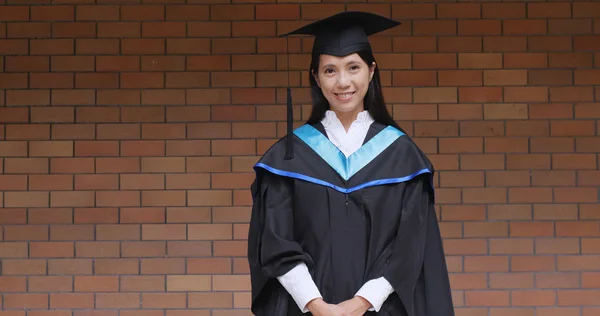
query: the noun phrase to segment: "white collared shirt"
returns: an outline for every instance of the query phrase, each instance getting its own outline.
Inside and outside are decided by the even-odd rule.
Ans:
[[[363,111],[358,114],[356,120],[352,123],[347,132],[341,122],[333,111],[328,110],[321,122],[324,127],[330,141],[343,152],[346,157],[350,156],[354,152],[362,146],[365,138],[370,127],[374,120],[368,111]]]
[[[350,156],[354,152],[363,145],[365,139],[368,131],[374,120],[368,111],[363,111],[358,114],[357,118],[351,125],[347,132],[342,124],[334,112],[329,110],[325,114],[321,122],[324,127],[330,141],[343,152],[346,157]],[[277,278],[286,290],[287,290],[303,313],[307,313],[308,309],[306,307],[307,303],[316,298],[322,298],[320,292],[310,274],[307,267],[304,263],[300,263],[287,273]],[[364,284],[355,295],[363,297],[372,304],[370,311],[379,311],[384,302],[390,294],[394,291],[391,285],[383,276],[369,281]]]

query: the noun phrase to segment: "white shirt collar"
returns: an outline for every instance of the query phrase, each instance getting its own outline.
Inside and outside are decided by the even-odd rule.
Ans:
[[[368,127],[375,121],[367,110],[359,112],[356,119],[352,124],[350,128],[352,128],[355,124],[359,125],[363,128]],[[334,111],[328,109],[325,113],[324,117],[321,122],[326,129],[329,127],[337,125],[343,126],[341,122],[337,117]]]
[[[341,122],[333,111],[327,110],[321,122],[324,127],[330,141],[348,157],[354,152],[361,147],[369,129],[374,120],[368,111],[363,111],[358,114],[356,120],[351,125],[347,132]]]

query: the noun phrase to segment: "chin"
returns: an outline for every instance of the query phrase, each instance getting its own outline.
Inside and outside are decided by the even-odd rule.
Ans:
[[[350,103],[344,103],[336,102],[336,100],[333,101],[335,102],[330,102],[330,109],[334,111],[341,112],[358,112],[362,111],[361,105],[354,102]]]
[[[347,107],[345,106],[339,106],[335,107],[331,107],[331,110],[338,112],[348,113],[355,112],[359,112],[363,110],[358,107],[358,106]]]
[[[358,112],[362,111],[361,104],[360,104],[356,102],[341,102],[337,100],[333,99],[335,100],[329,100],[330,108],[332,110],[338,112]]]

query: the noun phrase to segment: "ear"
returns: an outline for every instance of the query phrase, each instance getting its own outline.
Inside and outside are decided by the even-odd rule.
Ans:
[[[370,73],[370,77],[369,81],[371,81],[374,75],[374,73],[376,66],[375,62],[374,61],[370,67],[369,66]]]

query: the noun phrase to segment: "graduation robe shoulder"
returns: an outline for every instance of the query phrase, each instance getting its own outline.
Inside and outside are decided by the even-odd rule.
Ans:
[[[366,315],[421,316],[454,316],[450,286],[441,237],[434,208],[433,166],[412,140],[398,129],[376,123],[372,124],[362,147],[347,158],[328,140],[320,123],[313,125],[304,125],[293,132],[294,158],[289,160],[284,159],[286,146],[283,139],[274,144],[255,166],[256,178],[251,187],[253,204],[248,240],[248,256],[252,288],[251,308],[254,315],[284,316],[303,315],[277,278],[289,271],[298,263],[304,262],[326,302],[336,304],[352,298],[365,282],[384,276],[395,289],[378,312],[367,312]]]

